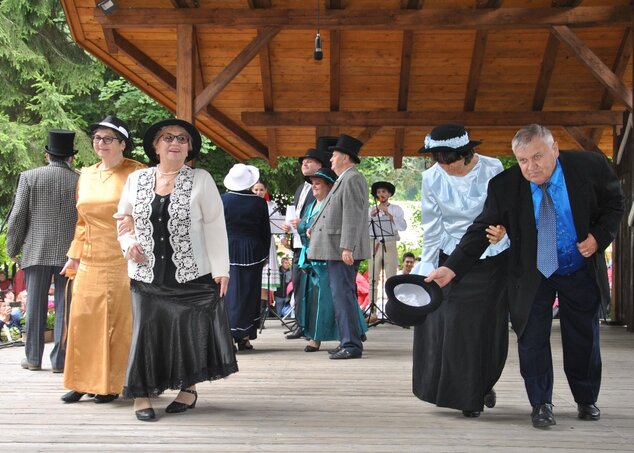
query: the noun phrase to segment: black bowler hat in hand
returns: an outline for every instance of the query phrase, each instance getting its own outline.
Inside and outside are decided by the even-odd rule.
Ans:
[[[424,281],[425,276],[414,274],[403,274],[388,278],[385,285],[385,289],[388,300],[385,307],[385,311],[389,319],[396,324],[402,326],[414,326],[423,323],[428,315],[439,307],[443,299],[443,293],[439,286],[434,282],[428,283]]]
[[[329,148],[337,143],[337,137],[324,136],[317,138],[316,148],[311,148],[307,150],[306,154],[298,159],[300,164],[300,166],[305,158],[310,158],[314,159],[318,161],[322,164],[322,167],[330,168],[331,166],[330,157],[331,159],[332,154]]]
[[[75,132],[67,130],[50,130],[48,133],[48,144],[44,147],[47,153],[54,156],[63,158],[75,155],[78,151],[74,149],[74,144]]]
[[[359,153],[363,143],[355,138],[345,134],[341,134],[338,138],[337,143],[329,148],[330,151],[338,151],[345,154],[349,155],[356,163],[360,163]]]

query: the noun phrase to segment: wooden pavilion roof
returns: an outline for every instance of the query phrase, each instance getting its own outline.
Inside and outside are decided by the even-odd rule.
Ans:
[[[81,46],[181,118],[193,120],[203,133],[236,158],[263,157],[274,165],[279,156],[298,156],[314,145],[316,136],[346,133],[360,138],[365,144],[361,155],[394,156],[394,166],[399,167],[404,156],[416,156],[430,128],[442,122],[461,122],[470,129],[472,138],[484,141],[478,151],[490,155],[510,155],[510,140],[518,127],[533,122],[549,125],[564,149],[591,149],[613,155],[615,131],[622,126],[624,110],[632,110],[632,6],[629,0],[171,0],[113,0],[118,7],[108,15],[100,10],[95,0],[62,0],[72,35]],[[324,60],[313,60],[318,6]]]

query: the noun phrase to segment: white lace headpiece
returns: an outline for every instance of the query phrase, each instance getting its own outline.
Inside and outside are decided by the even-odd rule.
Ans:
[[[465,134],[461,136],[448,139],[444,140],[436,140],[432,139],[430,134],[426,134],[424,145],[425,149],[430,149],[440,147],[447,147],[455,149],[462,147],[469,144],[470,140],[467,131]]]

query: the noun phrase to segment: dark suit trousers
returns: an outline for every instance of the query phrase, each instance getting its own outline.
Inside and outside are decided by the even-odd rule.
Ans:
[[[599,339],[599,312],[600,302],[598,290],[586,268],[568,276],[552,275],[549,279],[544,278],[537,292],[525,330],[518,341],[520,365],[520,369],[531,405],[552,402],[553,372],[550,338],[552,321],[552,305],[557,294],[559,300],[559,309],[564,365],[564,369],[571,391],[576,402],[584,404],[597,402],[601,378],[601,363]]]
[[[27,288],[26,323],[26,331],[27,335],[25,349],[26,358],[29,364],[41,366],[44,349],[44,338],[48,309],[48,293],[52,277],[55,285],[54,299],[55,303],[55,314],[54,347],[50,355],[51,365],[54,369],[64,369],[66,345],[62,343],[62,338],[66,314],[64,308],[64,296],[67,279],[59,274],[62,268],[54,266],[36,266],[25,267],[24,272]]]
[[[363,347],[361,338],[362,334],[359,322],[359,309],[356,284],[356,275],[360,262],[356,261],[350,266],[339,260],[327,261],[336,322],[340,336],[340,343],[343,348],[350,352],[357,353],[362,353]]]

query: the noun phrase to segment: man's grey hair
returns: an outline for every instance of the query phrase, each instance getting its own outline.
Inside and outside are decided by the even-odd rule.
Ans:
[[[536,137],[540,139],[549,146],[554,145],[554,137],[549,129],[539,124],[530,124],[519,129],[512,140],[512,149],[514,152],[518,149],[530,144]]]

